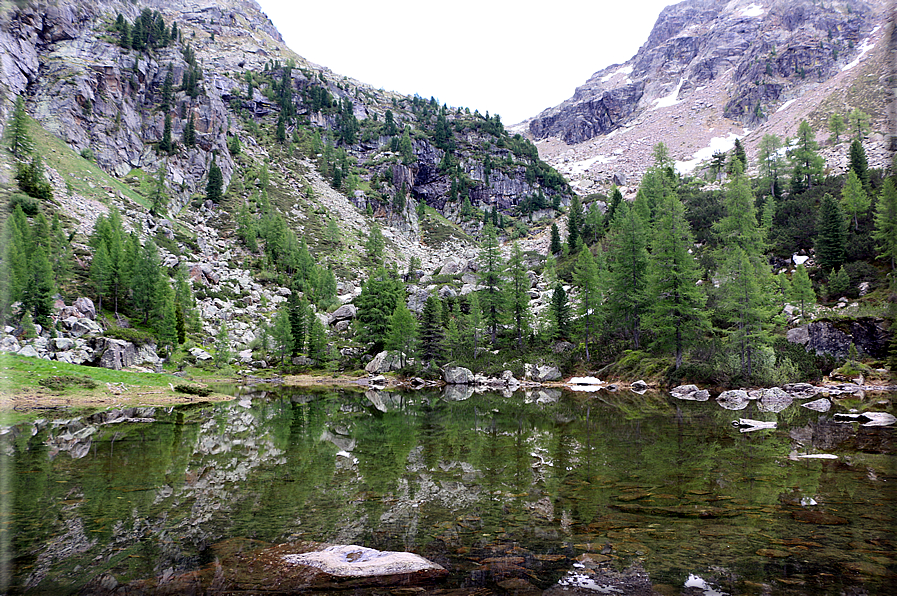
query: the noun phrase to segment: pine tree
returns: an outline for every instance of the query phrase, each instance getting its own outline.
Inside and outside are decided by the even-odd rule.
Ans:
[[[158,145],[159,151],[171,155],[174,151],[171,135],[172,135],[172,123],[170,114],[166,113],[164,120],[164,126],[162,138]]]
[[[855,227],[855,231],[858,231],[858,219],[860,215],[865,215],[869,208],[871,201],[864,190],[862,182],[855,171],[852,168],[848,173],[846,182],[842,190],[842,198],[841,203],[845,212],[851,215],[854,221]]]
[[[297,355],[302,351],[306,344],[306,334],[309,320],[314,316],[310,309],[309,304],[305,296],[300,293],[299,285],[294,277],[292,292],[288,298],[287,303],[287,307],[290,318],[291,329],[293,337],[292,350],[293,355]]]
[[[636,209],[623,202],[618,209],[611,227],[607,256],[609,272],[608,285],[610,312],[610,322],[624,331],[632,340],[634,349],[640,349],[641,321],[646,305],[646,295],[648,254],[646,248],[645,224]]]
[[[841,296],[848,292],[850,288],[850,281],[849,276],[842,265],[837,270],[833,270],[829,276],[828,289],[829,298],[833,298]]]
[[[504,318],[505,294],[503,290],[503,281],[501,276],[503,265],[498,241],[495,229],[491,224],[487,224],[484,230],[484,238],[482,242],[478,260],[480,283],[484,288],[480,291],[480,302],[483,309],[484,319],[491,336],[491,343],[495,345],[499,326],[503,324]]]
[[[574,271],[574,282],[579,292],[579,319],[583,326],[585,353],[587,362],[591,361],[590,350],[590,344],[598,330],[599,310],[603,297],[601,280],[603,265],[603,255],[599,246],[598,248],[600,259],[596,261],[589,248],[584,246],[580,251]]]
[[[9,126],[10,146],[10,150],[16,158],[21,159],[31,153],[33,145],[29,131],[29,120],[26,112],[24,98],[19,95],[16,99],[15,105]]]
[[[549,250],[550,254],[557,254],[562,251],[562,247],[559,232],[557,225],[553,222],[551,227],[550,238],[550,245]]]
[[[212,162],[209,169],[208,178],[206,188],[206,198],[217,204],[222,199],[223,183],[223,179],[222,172],[213,158]]]
[[[662,349],[673,349],[676,371],[681,367],[684,350],[688,342],[709,326],[705,309],[705,296],[697,282],[700,276],[696,262],[689,251],[694,244],[689,223],[685,217],[685,209],[675,192],[671,192],[657,205],[657,217],[653,232],[653,250],[649,260],[647,292],[649,306],[645,325],[654,332],[656,346]]]
[[[800,305],[801,319],[807,320],[807,306],[816,304],[816,296],[813,290],[812,283],[804,266],[798,265],[792,278],[792,296]]]
[[[375,352],[382,350],[389,330],[388,324],[389,318],[396,308],[399,301],[405,299],[404,284],[380,265],[373,273],[364,284],[361,293],[355,302],[357,308],[358,334],[360,341],[371,343]]]
[[[513,324],[518,351],[522,350],[524,338],[529,335],[530,327],[529,291],[531,284],[523,259],[523,252],[516,241],[513,245],[507,268],[508,290],[508,304]]]
[[[420,358],[425,362],[438,364],[442,361],[444,334],[441,313],[441,307],[438,299],[434,295],[429,295],[425,303],[419,329],[419,350]]]
[[[842,265],[845,259],[847,233],[845,223],[845,218],[839,204],[830,194],[826,193],[821,201],[817,218],[815,247],[817,263],[823,271],[830,271]]]
[[[890,264],[892,271],[897,271],[897,188],[894,177],[889,177],[884,181],[876,208],[875,219],[875,228],[873,232],[873,237],[876,241],[876,247],[879,253],[879,257],[887,260]]]
[[[739,138],[736,138],[733,149],[733,161],[737,160],[740,162],[742,170],[745,171],[747,170],[747,156],[744,147]]]

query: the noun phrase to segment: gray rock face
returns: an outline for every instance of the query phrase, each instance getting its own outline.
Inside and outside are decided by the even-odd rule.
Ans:
[[[827,354],[839,359],[848,357],[850,344],[854,343],[861,352],[876,358],[886,357],[890,336],[886,330],[884,321],[869,317],[865,317],[844,322],[834,323],[826,321],[820,321],[788,330],[786,338],[791,342],[803,345],[807,351],[812,351],[819,355]]]
[[[102,337],[97,340],[95,351],[98,359],[97,364],[104,368],[119,370],[136,364],[137,351],[133,343],[127,341],[111,338]]]
[[[560,370],[555,366],[552,365],[548,366],[536,366],[533,375],[533,380],[539,382],[552,381],[559,380],[562,376]]]
[[[458,384],[463,385],[474,383],[474,375],[469,369],[462,367],[446,367],[443,372],[443,378],[446,383],[450,385]]]
[[[74,308],[85,317],[87,317],[92,320],[95,320],[96,316],[96,312],[94,304],[90,298],[84,297],[79,297],[73,304]]]

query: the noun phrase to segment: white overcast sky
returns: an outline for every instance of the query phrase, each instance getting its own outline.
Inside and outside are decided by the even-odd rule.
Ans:
[[[416,93],[425,98],[435,97],[442,103],[501,115],[504,124],[515,124],[571,97],[576,87],[601,68],[628,60],[646,40],[662,8],[678,0],[565,0],[533,1],[451,0],[439,2],[408,0],[257,0],[292,50],[312,62],[376,87],[411,95]]]

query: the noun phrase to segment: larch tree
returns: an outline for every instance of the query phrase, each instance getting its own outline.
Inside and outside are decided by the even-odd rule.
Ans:
[[[531,284],[523,258],[523,253],[518,243],[514,242],[507,267],[508,291],[508,304],[514,330],[516,344],[519,351],[523,349],[524,338],[530,334],[530,324],[529,291]]]
[[[29,131],[29,120],[25,108],[24,97],[18,96],[16,100],[13,112],[9,126],[10,150],[16,158],[22,159],[27,155],[31,153],[33,145]]]
[[[573,280],[578,290],[579,301],[578,306],[578,313],[583,333],[586,361],[591,361],[590,346],[598,331],[601,305],[603,298],[602,283],[602,273],[604,265],[604,261],[600,246],[597,247],[599,259],[595,258],[589,248],[584,246],[581,250],[574,268]]]
[[[815,139],[815,134],[807,121],[803,120],[799,125],[795,144],[789,152],[792,169],[792,193],[799,194],[812,188],[821,178],[825,161],[818,153],[818,144]]]
[[[504,266],[500,251],[499,243],[495,229],[491,224],[487,224],[484,230],[484,235],[478,259],[480,284],[482,288],[479,292],[479,299],[483,312],[484,321],[490,333],[491,343],[496,345],[498,329],[503,323],[505,318],[505,302],[504,281],[502,277]]]
[[[439,300],[434,295],[429,295],[425,303],[419,328],[419,354],[422,361],[438,365],[442,361],[444,334],[442,323],[441,308]]]
[[[385,343],[385,349],[400,354],[400,363],[402,368],[406,367],[407,358],[415,352],[417,336],[417,323],[414,317],[404,302],[400,300],[390,317],[388,325],[389,329]]]
[[[641,349],[641,322],[646,306],[646,293],[648,253],[646,247],[645,223],[638,211],[626,202],[621,202],[611,227],[607,253],[608,268],[609,272],[608,285],[609,322],[624,332],[631,340],[634,349]]]
[[[897,271],[897,185],[893,176],[884,181],[876,207],[875,218],[875,227],[873,233],[873,238],[876,242],[879,258],[885,259],[890,265],[892,272]]]
[[[792,278],[792,298],[799,303],[801,312],[801,319],[806,320],[807,306],[816,303],[816,296],[811,281],[804,265],[798,265]]]
[[[824,272],[834,271],[844,263],[846,250],[847,233],[844,214],[838,202],[827,192],[822,199],[817,217],[815,247],[817,263]]]
[[[776,188],[781,167],[781,157],[782,141],[777,135],[768,133],[762,137],[758,147],[758,157],[760,173],[762,177],[768,180],[770,196],[776,196]]]
[[[853,169],[848,172],[846,181],[842,190],[842,196],[841,203],[845,212],[851,215],[854,222],[855,231],[858,231],[858,220],[860,215],[865,215],[870,207],[871,201],[863,188],[863,184]]]
[[[669,192],[657,206],[657,214],[653,232],[653,244],[648,266],[647,293],[649,306],[645,322],[646,326],[654,332],[655,342],[659,348],[674,351],[676,370],[681,368],[684,350],[689,341],[708,326],[708,318],[704,307],[706,299],[701,287],[697,285],[700,276],[697,264],[689,251],[694,244],[690,226],[685,216],[685,208],[675,192]]]

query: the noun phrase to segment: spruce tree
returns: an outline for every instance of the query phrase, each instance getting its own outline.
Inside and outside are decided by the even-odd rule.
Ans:
[[[358,336],[361,341],[372,344],[375,353],[382,350],[389,331],[388,322],[399,301],[405,299],[404,284],[380,265],[364,283],[361,293],[355,302],[357,308]]]
[[[850,281],[849,276],[842,265],[837,270],[833,270],[829,276],[828,289],[829,298],[832,299],[842,296],[850,290]]]
[[[38,246],[33,251],[28,260],[28,269],[21,299],[23,311],[32,313],[34,322],[44,327],[49,325],[53,309],[55,286],[53,279],[53,272],[44,247]]]
[[[291,354],[293,347],[293,337],[289,312],[287,307],[282,307],[277,312],[274,318],[271,334],[274,344],[275,349],[279,354],[279,360],[282,366],[287,355]]]
[[[553,323],[557,338],[568,338],[570,331],[570,306],[568,300],[567,294],[561,283],[557,283],[554,288],[550,303],[550,307],[553,318]]]
[[[562,247],[559,232],[557,225],[553,221],[551,228],[550,237],[550,241],[549,254],[557,254],[562,251]]]
[[[870,190],[870,173],[868,169],[868,163],[864,147],[859,139],[854,139],[851,143],[849,155],[850,159],[848,168],[854,172],[861,182],[864,189]]]
[[[441,307],[438,299],[434,295],[429,295],[425,303],[419,329],[419,353],[421,360],[434,364],[438,364],[442,361],[444,334],[441,313]]]
[[[845,223],[845,218],[839,204],[830,194],[826,193],[822,199],[817,217],[815,246],[817,263],[823,271],[830,271],[841,266],[845,259],[847,233]]]
[[[223,183],[223,175],[213,156],[213,159],[209,169],[206,190],[206,198],[217,204],[222,199]]]
[[[193,148],[196,144],[196,136],[194,118],[193,112],[191,110],[183,134],[183,142],[186,147]]]
[[[147,240],[140,251],[134,269],[131,281],[132,293],[132,302],[135,308],[142,316],[144,325],[148,323],[151,315],[158,302],[157,290],[159,283],[161,263],[157,247],[152,240]]]
[[[378,265],[382,258],[385,247],[385,241],[380,228],[375,222],[371,226],[369,236],[365,245],[366,255],[370,264],[374,265]]]

